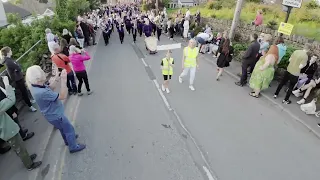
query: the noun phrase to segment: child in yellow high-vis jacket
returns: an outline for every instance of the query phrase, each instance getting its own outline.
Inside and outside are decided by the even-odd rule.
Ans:
[[[169,85],[169,81],[172,77],[173,74],[174,60],[171,56],[171,50],[168,50],[168,51],[165,58],[162,59],[161,63],[161,67],[164,80],[164,81],[162,85],[162,91],[167,91],[165,92],[170,93],[170,91],[168,87]]]

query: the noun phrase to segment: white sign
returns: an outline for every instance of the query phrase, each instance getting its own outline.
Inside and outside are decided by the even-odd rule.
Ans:
[[[302,4],[302,0],[283,0],[283,4],[282,2],[283,5],[292,7],[296,8],[300,8]]]
[[[8,25],[6,16],[3,5],[2,2],[3,4],[2,0],[0,0],[0,27],[7,25]]]
[[[181,43],[176,43],[178,44],[173,44],[163,45],[157,46],[157,50],[159,51],[162,50],[166,50],[177,49],[181,48]]]

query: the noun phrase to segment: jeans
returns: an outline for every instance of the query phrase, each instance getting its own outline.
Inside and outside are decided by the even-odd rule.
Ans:
[[[26,104],[30,107],[32,106],[31,102],[30,102],[28,90],[27,90],[24,79],[20,79],[22,80],[16,81],[16,88],[20,90],[22,94],[22,97]]]
[[[67,74],[67,82],[68,92],[77,92],[77,88],[75,80],[74,74],[71,70],[71,72]]]
[[[287,92],[284,100],[289,100],[291,94],[294,87],[298,81],[299,76],[295,76],[290,73],[287,71],[286,71],[283,78],[277,88],[277,89],[275,93],[275,95],[278,95],[283,86],[289,81],[290,81],[289,86],[289,90]]]
[[[74,128],[68,119],[65,115],[47,115],[45,116],[49,123],[51,124],[60,131],[62,137],[66,145],[67,143],[70,151],[75,149],[77,148],[76,135],[74,129]]]
[[[193,85],[194,79],[195,79],[196,67],[185,67],[183,71],[180,76],[182,78],[187,75],[190,70],[190,75],[189,84],[192,85]]]
[[[78,93],[81,93],[81,90],[83,82],[85,83],[86,88],[89,93],[90,89],[88,80],[87,73],[86,71],[82,71],[80,72],[76,72],[76,76],[79,82],[78,85]]]

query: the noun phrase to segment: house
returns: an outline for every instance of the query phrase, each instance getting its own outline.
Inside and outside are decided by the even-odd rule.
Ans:
[[[2,27],[6,25],[7,25],[7,20],[3,5],[2,1],[0,0],[0,27]]]
[[[189,7],[199,5],[199,1],[197,0],[173,0],[168,4],[168,8],[174,8]]]
[[[32,13],[26,10],[15,5],[8,2],[4,2],[3,5],[5,14],[11,13],[14,14],[18,14],[18,15],[21,19],[25,19],[30,16],[32,15]]]

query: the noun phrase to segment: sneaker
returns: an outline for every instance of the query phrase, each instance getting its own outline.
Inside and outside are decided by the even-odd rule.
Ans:
[[[170,38],[170,40],[173,40],[173,38]]]
[[[191,85],[189,86],[190,90],[195,91],[195,87],[194,89],[193,85]]]
[[[277,97],[277,95],[272,96],[274,97],[275,100]]]
[[[30,171],[35,169],[39,167],[42,163],[43,162],[39,161],[37,162],[33,162],[33,164],[28,168],[26,168]]]
[[[21,138],[24,140],[22,141],[25,141],[32,138],[35,134],[33,133],[35,132],[31,132],[29,133],[28,133],[24,136],[26,137]]]
[[[77,95],[78,93],[77,92],[73,92],[73,95]]]
[[[8,145],[8,146],[0,148],[0,154],[4,154],[10,151],[11,150],[11,146]]]
[[[163,92],[164,91],[166,90],[166,89],[163,84],[161,88]]]
[[[84,94],[82,93],[78,93],[78,96],[82,96]]]
[[[28,108],[30,109],[29,110],[32,112],[36,112],[38,110],[32,106]]]
[[[30,100],[31,103],[34,104],[37,102],[34,100]]]
[[[74,153],[79,152],[86,148],[86,145],[82,144],[78,144],[76,148],[74,150],[70,150],[70,153]]]
[[[292,91],[293,95],[297,96],[295,97],[300,97],[302,94],[299,89],[298,90]]]
[[[165,90],[166,90],[166,93],[170,93],[170,91],[167,87]]]
[[[282,103],[285,104],[291,104],[291,101],[289,100],[283,100]]]
[[[296,103],[300,105],[305,103],[305,99],[304,98],[299,101]]]
[[[179,75],[179,83],[182,83],[183,81],[181,77]]]
[[[89,91],[88,90],[87,95],[91,95],[93,92],[94,91]]]

